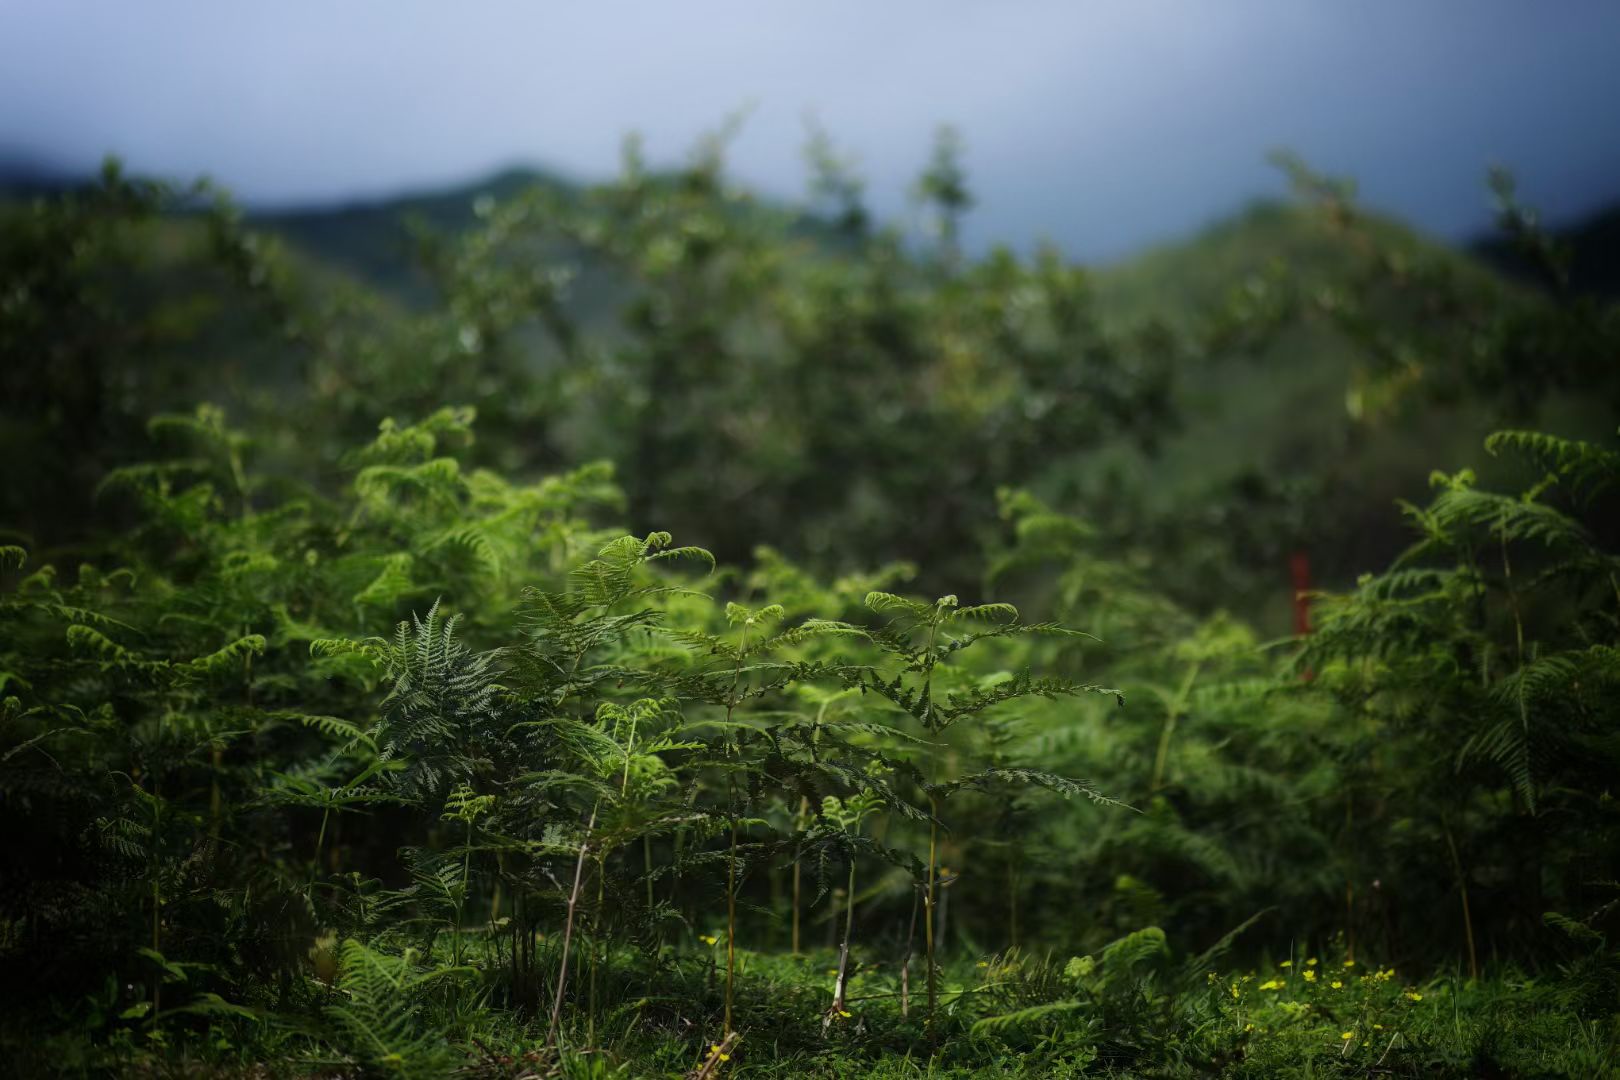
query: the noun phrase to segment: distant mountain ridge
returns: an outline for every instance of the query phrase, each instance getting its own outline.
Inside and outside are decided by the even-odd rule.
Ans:
[[[70,169],[24,149],[0,146],[0,198],[12,198],[48,194],[89,182],[89,175]]]
[[[1397,515],[1383,513],[1395,500],[1419,493],[1436,461],[1452,467],[1483,466],[1481,442],[1498,420],[1481,408],[1425,406],[1402,421],[1364,422],[1346,396],[1362,358],[1354,344],[1322,324],[1295,325],[1258,358],[1233,352],[1194,358],[1178,372],[1174,394],[1181,421],[1150,456],[1123,445],[1101,447],[1069,477],[1074,505],[1107,499],[1111,484],[1146,491],[1143,507],[1169,521],[1173,507],[1224,505],[1224,493],[1272,476],[1323,483],[1342,504],[1370,508],[1360,519],[1384,524],[1361,530],[1362,548],[1344,546],[1345,562],[1318,566],[1325,580],[1352,581],[1355,573],[1383,564],[1408,538]],[[1206,313],[1277,273],[1327,280],[1350,268],[1354,256],[1313,211],[1290,203],[1258,200],[1189,237],[1087,271],[1100,320],[1125,332],[1153,318],[1195,335]],[[248,222],[283,241],[296,266],[324,286],[352,281],[375,290],[402,311],[434,304],[434,283],[413,258],[412,218],[434,231],[453,235],[474,225],[481,196],[503,200],[538,185],[566,200],[584,197],[587,187],[540,169],[508,168],[463,185],[318,206],[247,210]],[[560,240],[535,250],[538,258],[575,269],[566,301],[575,324],[608,347],[627,333],[622,313],[634,290],[608,258]],[[1529,274],[1506,244],[1486,240],[1461,248],[1425,237],[1399,222],[1367,213],[1362,223],[1393,246],[1432,253],[1470,274]],[[1573,246],[1578,285],[1614,293],[1620,218],[1619,205],[1559,234]],[[293,367],[279,354],[242,353],[237,333],[245,312],[218,311],[212,336],[199,339],[198,353],[230,357],[237,370],[269,386],[291,382]],[[738,213],[758,213],[804,238],[809,255],[837,258],[849,249],[850,236],[788,204],[761,200],[743,204]],[[0,156],[0,202],[86,184],[24,158]],[[1547,429],[1580,436],[1594,425],[1563,402],[1539,421]],[[159,230],[173,249],[200,223],[176,218]],[[1278,588],[1273,625],[1289,624],[1289,593]],[[1241,528],[1242,522],[1220,521],[1199,526],[1213,531]]]
[[[437,232],[457,233],[471,226],[475,219],[475,201],[484,195],[501,200],[538,186],[568,197],[578,193],[579,187],[550,173],[530,167],[510,167],[468,184],[374,199],[356,199],[328,205],[248,212],[250,222],[278,234],[303,253],[350,273],[375,286],[406,299],[419,299],[424,282],[411,265],[412,247],[407,222],[415,220]]]
[[[393,293],[416,294],[421,286],[409,269],[410,239],[404,222],[415,219],[435,230],[451,233],[467,228],[475,220],[474,201],[484,194],[500,200],[539,185],[565,197],[579,194],[585,185],[540,167],[509,166],[466,183],[381,195],[247,211],[249,220],[280,235],[301,251]],[[1620,296],[1620,203],[1618,199],[1569,225],[1548,231],[1569,248],[1572,256],[1571,288],[1601,296]],[[0,147],[0,198],[31,197],[53,193],[91,182],[91,174],[61,166],[23,149]],[[1518,278],[1535,279],[1538,273],[1507,240],[1490,233],[1458,246],[1494,268]],[[1122,267],[1184,246],[1183,242],[1142,250],[1111,265]],[[1251,216],[1263,203],[1233,213],[1197,235],[1209,235]]]

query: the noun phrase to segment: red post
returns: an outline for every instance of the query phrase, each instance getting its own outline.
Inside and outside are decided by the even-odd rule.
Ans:
[[[1290,555],[1290,572],[1293,588],[1294,633],[1298,637],[1305,637],[1311,632],[1309,602],[1310,584],[1310,568],[1308,555],[1303,550],[1297,550]],[[1308,682],[1314,679],[1314,671],[1307,668],[1301,672],[1301,679]]]
[[[1293,588],[1294,633],[1298,636],[1308,635],[1311,631],[1309,614],[1310,570],[1308,555],[1303,551],[1295,551],[1290,557],[1290,569]]]

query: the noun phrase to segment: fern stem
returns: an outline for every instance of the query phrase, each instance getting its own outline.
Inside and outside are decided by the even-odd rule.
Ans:
[[[727,975],[725,993],[724,1024],[723,1035],[729,1037],[733,1032],[733,1011],[735,968],[736,900],[735,874],[737,842],[737,821],[735,811],[731,816],[730,839],[730,852],[727,864]]]
[[[841,946],[834,994],[833,1009],[840,1010],[844,1007],[848,976],[848,960],[852,933],[853,915],[856,902],[855,886],[856,882],[856,861],[852,854],[849,867],[844,932]]]
[[[1479,975],[1474,932],[1472,923],[1468,888],[1457,848],[1449,824],[1443,821],[1442,826],[1459,888],[1471,980],[1478,981]]]
[[[1506,526],[1505,520],[1498,529],[1505,588],[1515,627],[1517,690],[1515,694],[1523,739],[1523,752],[1525,784],[1524,793],[1530,813],[1534,816],[1536,809],[1535,792],[1530,768],[1528,708],[1526,700],[1524,683],[1525,637],[1519,597],[1513,585],[1512,572],[1507,543]]]
[[[1353,882],[1354,867],[1351,859],[1347,859],[1346,876],[1345,908],[1347,947],[1347,958],[1353,961],[1355,957],[1354,913],[1353,904],[1354,891]],[[1353,850],[1354,845],[1354,786],[1347,786],[1345,804],[1345,848]]]
[[[650,835],[643,835],[642,839],[647,908],[650,918],[655,902],[653,875],[653,861]]]
[[[797,956],[801,951],[801,883],[802,877],[801,854],[801,845],[796,844],[792,870],[791,901],[791,954]],[[808,815],[809,801],[807,796],[802,796],[797,817],[797,822],[800,832],[804,828]]]
[[[153,952],[161,954],[161,912],[162,904],[160,874],[161,862],[160,838],[162,801],[161,792],[162,773],[155,763],[152,774],[152,825],[149,852],[149,864],[151,880],[152,914],[151,935]],[[154,1016],[159,1012],[161,1003],[161,988],[164,973],[160,970],[156,976],[153,985],[152,1012]]]
[[[1189,668],[1174,698],[1169,706],[1156,751],[1151,791],[1157,792],[1162,786],[1172,739],[1179,719],[1184,712],[1193,686],[1201,668],[1202,661],[1194,661]]]
[[[938,812],[937,797],[930,792],[930,829],[925,912],[925,946],[927,975],[928,1026],[931,1044],[937,1043],[936,1016],[937,994],[937,971],[935,959],[935,931],[936,867]]]
[[[559,1028],[561,1009],[565,990],[574,922],[581,888],[583,872],[590,846],[590,835],[593,829],[599,807],[600,799],[593,807],[578,854],[573,884],[567,907],[563,945],[554,1000],[549,1023],[546,1047],[555,1047]]]
[[[221,833],[223,810],[222,791],[219,778],[223,765],[223,747],[216,742],[211,748],[210,753],[211,776],[210,795],[210,827],[209,832],[210,840],[217,844]]]
[[[596,1041],[596,1021],[598,1010],[598,969],[607,962],[607,951],[603,944],[602,918],[604,910],[606,862],[611,848],[603,847],[597,854],[597,892],[596,903],[591,915],[591,942],[587,1021],[587,1043],[594,1048]],[[621,771],[619,802],[621,808],[627,803],[629,773],[635,750],[639,721],[632,715],[628,738],[623,748],[624,761]],[[648,838],[643,835],[644,844]]]
[[[1009,922],[1009,949],[1017,949],[1019,942],[1019,904],[1019,864],[1021,849],[1015,847],[1014,858],[1009,862],[1008,875]]]
[[[918,909],[920,902],[920,893],[914,881],[912,885],[913,901],[900,973],[900,991],[899,991],[902,1018],[909,1017],[909,974],[913,951]]]
[[[801,913],[802,845],[796,843],[792,875],[791,951],[793,955],[799,955],[801,950]],[[815,715],[811,739],[811,756],[815,758],[822,724],[828,705],[834,699],[830,698],[821,702]],[[808,796],[801,796],[796,823],[800,832],[807,826],[810,816],[810,805]]]
[[[453,944],[454,966],[460,967],[462,959],[462,948],[461,933],[465,903],[470,879],[470,862],[472,847],[472,820],[469,818],[466,824],[466,849],[464,853],[464,860],[461,886],[454,909]]]
[[[321,855],[328,826],[331,810],[330,801],[324,809],[314,851],[310,879],[306,889],[306,897],[312,895],[314,884],[319,875]]]
[[[496,862],[496,875],[492,895],[489,928],[492,935],[496,932],[503,896],[503,883],[505,871],[505,862],[504,853],[497,851],[495,856]]]
[[[559,1028],[561,1008],[565,991],[573,927],[582,881],[583,870],[588,853],[590,837],[600,805],[599,797],[593,805],[578,852],[574,878],[567,907],[563,945],[546,1043],[547,1048],[555,1047]],[[584,649],[577,649],[574,654],[567,675],[559,689],[554,706],[559,706],[567,698],[573,680],[584,657]]]
[[[592,916],[592,924],[587,1023],[587,1046],[594,1048],[596,1044],[596,1019],[598,1008],[598,976],[599,960],[605,960],[605,950],[602,945],[601,916],[604,905],[605,881],[605,852],[599,854],[597,861],[597,900]]]
[[[927,1025],[931,1049],[938,1046],[937,1015],[938,979],[935,932],[939,804],[937,792],[939,766],[936,755],[930,762],[931,783],[929,792],[930,822],[925,915],[925,939],[928,1012]],[[935,648],[941,617],[940,607],[936,605],[930,624],[924,660],[923,697],[928,702],[924,716],[925,729],[936,734],[940,729],[935,722],[931,691],[932,672],[937,656]]]
[[[723,1037],[728,1038],[733,1034],[733,1015],[735,972],[736,900],[736,870],[738,826],[734,775],[728,774],[728,797],[727,802],[730,830],[730,842],[727,867],[727,972],[725,992]],[[726,711],[727,731],[732,732],[731,721],[738,697],[743,661],[747,651],[748,625],[745,621],[741,630],[739,647],[736,656],[731,690],[728,696]],[[740,757],[740,749],[737,745],[735,735],[728,735],[734,749]]]

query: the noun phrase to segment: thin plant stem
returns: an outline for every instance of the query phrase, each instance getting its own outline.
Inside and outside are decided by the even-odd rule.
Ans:
[[[653,862],[650,836],[645,834],[642,838],[645,876],[647,908],[650,914],[655,903],[653,876]]]
[[[1201,668],[1201,661],[1196,661],[1191,664],[1167,710],[1157,747],[1151,789],[1156,792],[1163,786],[1170,748],[1179,719],[1184,713],[1193,686]]]
[[[1009,923],[1009,948],[1014,949],[1018,948],[1019,929],[1018,925],[1019,909],[1018,903],[1019,887],[1019,876],[1018,855],[1015,848],[1014,858],[1009,862],[1008,873]]]
[[[909,1016],[909,974],[913,951],[918,909],[920,902],[920,893],[914,880],[912,884],[913,901],[900,973],[900,990],[901,1014],[903,1018]]]
[[[463,873],[461,887],[454,910],[453,943],[454,965],[460,967],[462,960],[462,943],[461,934],[465,905],[470,879],[470,861],[472,849],[472,821],[470,817],[466,823],[466,848],[464,852]]]
[[[730,842],[727,867],[727,972],[725,992],[723,1036],[728,1037],[733,1033],[733,1015],[735,972],[737,824],[735,777],[728,777],[728,814],[730,821]],[[745,621],[742,629],[734,668],[732,688],[728,696],[726,712],[727,732],[731,731],[730,723],[737,703],[743,662],[747,649],[748,625]],[[735,748],[735,736],[728,735],[732,740]]]
[[[605,958],[600,923],[604,904],[605,882],[605,852],[599,852],[597,860],[597,894],[596,905],[592,915],[592,923],[587,1022],[587,1045],[594,1048],[596,1044],[596,1019],[598,1008],[598,966]]]
[[[730,849],[727,864],[727,972],[724,1013],[724,1036],[730,1036],[733,1032],[733,1013],[735,966],[736,906],[736,891],[735,876],[737,841],[736,813],[731,814]],[[734,784],[731,799],[734,799]]]
[[[1478,981],[1479,973],[1474,932],[1472,924],[1469,893],[1460,858],[1449,824],[1443,822],[1443,829],[1460,893],[1462,913],[1469,960],[1470,979]]]
[[[316,841],[310,879],[306,889],[306,896],[312,893],[314,884],[319,875],[321,857],[331,811],[330,800],[324,809]]]
[[[801,951],[801,889],[802,871],[800,850],[796,846],[792,874],[791,953],[798,956]],[[818,744],[821,727],[828,706],[839,695],[835,695],[821,702],[815,715],[811,740],[811,752],[813,758]],[[810,807],[808,796],[801,796],[796,823],[801,831],[809,819]]]
[[[153,774],[153,820],[150,851],[151,855],[150,865],[152,905],[152,952],[161,954],[161,912],[162,904],[160,878],[160,856],[159,844],[161,821],[161,774],[154,767]],[[163,974],[160,970],[154,980],[152,1012],[154,1016],[159,1012],[161,1004],[161,989]]]
[[[565,990],[574,922],[580,893],[584,866],[590,849],[590,835],[593,829],[599,807],[599,799],[592,811],[586,826],[585,835],[580,845],[572,888],[567,907],[563,945],[555,994],[549,1022],[546,1045],[549,1049],[555,1047],[559,1028],[561,1009]]]
[[[935,961],[935,944],[934,919],[936,892],[937,816],[938,811],[937,798],[930,794],[930,830],[928,868],[925,907],[925,947],[927,971],[928,1024],[931,1042],[936,1041],[935,1013],[937,1002],[937,973]]]
[[[801,887],[802,872],[800,851],[796,848],[792,870],[791,927],[791,953],[796,956],[801,952]],[[802,796],[798,814],[798,824],[801,831],[807,818],[809,805],[808,796]]]
[[[928,1027],[930,1047],[938,1047],[937,1008],[938,987],[935,932],[939,806],[937,791],[938,763],[936,754],[931,762],[932,783],[929,792],[930,821],[925,914],[925,945],[927,972]],[[925,699],[931,702],[931,678],[936,659],[935,645],[942,612],[937,605],[930,623],[924,658],[923,694]],[[923,715],[925,728],[936,735],[941,729],[932,719],[935,715],[931,703]]]
[[[856,900],[855,890],[856,878],[856,860],[851,856],[848,877],[844,932],[840,950],[839,961],[834,993],[833,1010],[843,1009],[848,982],[848,962],[852,932],[853,916]]]

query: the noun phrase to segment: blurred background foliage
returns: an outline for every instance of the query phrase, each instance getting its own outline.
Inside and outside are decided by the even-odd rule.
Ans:
[[[506,173],[464,190],[338,210],[246,217],[218,192],[128,180],[112,165],[102,182],[55,196],[6,203],[8,295],[6,433],[15,448],[50,447],[44,461],[7,486],[6,520],[42,536],[86,518],[81,495],[108,464],[137,454],[146,416],[206,398],[279,444],[264,448],[292,474],[329,477],[343,448],[388,416],[423,416],[447,401],[478,405],[480,463],[520,472],[603,458],[618,465],[634,519],[700,537],[723,558],[743,557],[761,537],[825,570],[909,558],[943,589],[967,580],[996,487],[1014,483],[1086,516],[1119,551],[1155,560],[1170,592],[1196,610],[1244,609],[1270,632],[1287,628],[1289,553],[1308,551],[1319,582],[1342,584],[1388,560],[1405,542],[1388,506],[1419,491],[1433,462],[1488,468],[1480,442],[1496,426],[1542,426],[1574,435],[1605,435],[1614,400],[1613,325],[1600,268],[1601,222],[1564,240],[1529,234],[1506,179],[1499,182],[1505,239],[1461,253],[1355,207],[1352,188],[1286,159],[1297,201],[1260,204],[1184,243],[1101,269],[1072,265],[1054,250],[964,257],[951,237],[972,200],[954,136],[945,134],[915,190],[929,228],[911,238],[874,224],[833,144],[819,133],[809,146],[810,194],[799,208],[761,201],[725,178],[722,135],[703,143],[683,170],[651,174],[631,143],[618,179],[585,189],[537,174]]]

